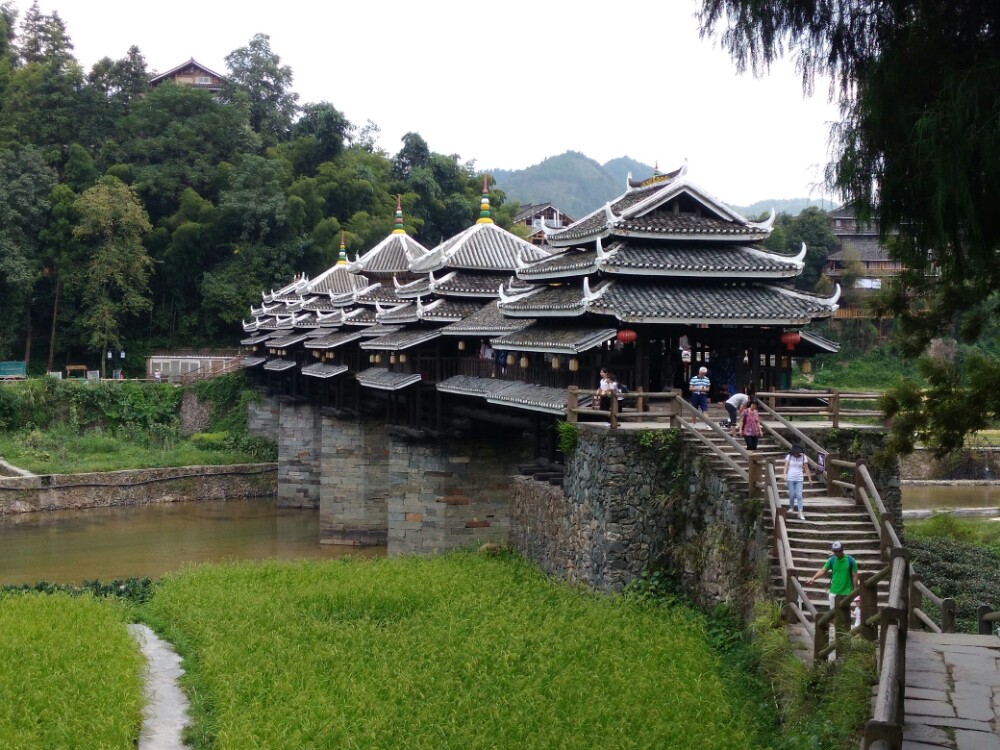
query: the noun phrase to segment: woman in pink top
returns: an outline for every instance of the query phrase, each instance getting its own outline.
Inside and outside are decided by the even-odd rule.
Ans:
[[[759,414],[756,401],[752,399],[741,414],[741,420],[740,431],[744,438],[748,450],[756,450],[758,446],[758,440],[762,433]]]

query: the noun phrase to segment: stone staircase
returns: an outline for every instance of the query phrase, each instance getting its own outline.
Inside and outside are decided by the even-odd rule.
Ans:
[[[878,571],[882,565],[878,531],[866,510],[851,498],[829,496],[824,481],[804,485],[804,520],[799,520],[795,513],[787,513],[786,524],[794,565],[803,584],[824,562],[831,553],[831,544],[835,541],[843,542],[846,553],[855,558],[861,573]],[[725,462],[705,447],[699,438],[685,433],[685,440],[699,450],[713,471],[726,478],[732,487],[739,482],[749,498],[750,486]],[[788,508],[787,490],[780,478],[780,462],[787,453],[786,449],[766,434],[760,440],[756,455],[776,462],[780,507]],[[714,431],[703,427],[698,432],[744,469],[748,470],[748,461],[723,438]],[[809,599],[821,614],[829,609],[827,593],[829,578],[825,577],[805,589]],[[772,551],[769,582],[773,599],[785,600],[785,583],[782,579],[777,558]],[[765,503],[763,524],[769,535],[773,535],[773,525],[769,508]],[[879,603],[885,605],[888,592],[888,580],[879,585]],[[790,634],[795,641],[801,626],[789,625]],[[726,416],[710,413],[717,425]]]

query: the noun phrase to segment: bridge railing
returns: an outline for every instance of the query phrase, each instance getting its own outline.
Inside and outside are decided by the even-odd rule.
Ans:
[[[789,390],[762,392],[757,393],[756,397],[760,405],[766,405],[771,412],[779,413],[788,418],[829,419],[834,428],[838,428],[844,419],[858,419],[882,421],[884,417],[882,410],[873,406],[882,395],[875,392],[844,391],[833,389],[822,391]]]
[[[622,422],[664,422],[675,428],[681,405],[685,404],[678,391],[660,392],[645,392],[641,389],[618,394],[615,398],[610,398],[609,409],[594,408],[600,401],[589,392],[584,392],[577,386],[568,386],[566,418],[567,422],[579,422],[581,416],[592,420],[609,421],[611,429],[617,429]],[[587,402],[588,406],[581,406],[581,402]]]

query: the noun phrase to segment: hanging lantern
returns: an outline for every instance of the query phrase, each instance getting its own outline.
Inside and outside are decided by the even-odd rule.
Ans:
[[[790,351],[794,350],[796,344],[800,343],[801,335],[796,331],[787,331],[781,335],[780,339],[781,343],[785,344],[788,350]]]
[[[391,353],[390,356],[389,360],[390,364],[395,364],[396,362],[396,353]]]
[[[526,355],[522,355],[520,359],[520,365],[521,369],[527,369],[529,365],[529,359]]]
[[[811,360],[804,360],[801,365],[801,370],[803,374],[811,374]]]
[[[552,361],[552,370],[559,370],[561,365],[560,360],[558,356],[553,356]]]
[[[466,347],[464,340],[460,340],[458,341],[458,345],[457,347],[459,351],[464,351]]]
[[[617,332],[616,337],[617,341],[623,344],[627,344],[636,341],[637,337],[636,331],[629,329],[622,329]]]
[[[513,353],[508,353],[506,360],[506,365],[513,367],[517,361],[516,355]]]
[[[568,365],[570,372],[577,372],[579,369],[579,361],[575,356],[569,359]]]
[[[370,354],[369,357],[369,362],[370,364],[374,364],[375,362],[375,356],[374,354]]]
[[[407,360],[407,356],[404,352],[399,355],[399,361],[401,364],[405,364]]]
[[[376,354],[375,357],[375,364],[381,364],[382,360],[382,355],[380,354]]]

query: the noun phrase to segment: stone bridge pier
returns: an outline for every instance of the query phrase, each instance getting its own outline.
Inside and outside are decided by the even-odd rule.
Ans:
[[[279,452],[278,505],[320,509],[320,543],[362,546],[386,545],[389,555],[439,552],[491,542],[506,542],[510,525],[509,504],[518,465],[532,458],[531,444],[515,434],[495,433],[463,439],[412,441],[393,436],[382,421],[344,418],[316,404],[280,399],[275,407]]]

